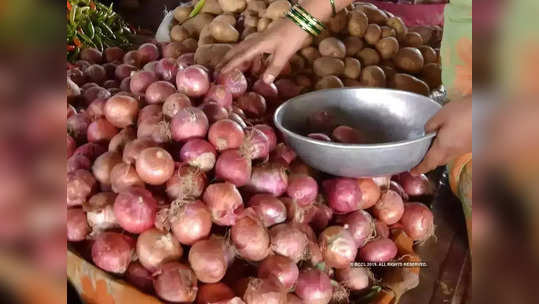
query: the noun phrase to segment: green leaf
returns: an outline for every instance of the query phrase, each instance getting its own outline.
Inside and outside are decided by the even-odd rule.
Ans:
[[[206,0],[202,0],[198,1],[194,8],[191,12],[188,17],[191,18],[196,16],[204,6],[206,2]]]

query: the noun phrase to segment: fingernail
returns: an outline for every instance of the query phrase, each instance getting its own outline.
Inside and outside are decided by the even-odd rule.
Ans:
[[[271,75],[272,74],[267,74],[266,76],[265,74],[263,81],[267,84],[271,84],[275,80],[275,76]]]

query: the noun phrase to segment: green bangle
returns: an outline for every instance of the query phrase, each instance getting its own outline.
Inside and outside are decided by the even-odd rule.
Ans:
[[[308,21],[312,26],[316,27],[321,31],[325,30],[326,29],[325,25],[306,11],[303,7],[299,5],[296,5],[292,8],[294,9],[295,8],[304,18],[308,20]]]
[[[295,14],[291,11],[290,10],[287,14],[287,16],[288,18],[302,29],[308,33],[313,36],[317,36],[319,34],[315,29],[311,27],[300,17]]]
[[[321,31],[325,30],[325,26],[301,7],[300,5],[296,4],[290,10],[287,14],[287,17],[306,32],[314,36],[318,36],[321,32]]]
[[[317,35],[323,30],[315,23],[308,19],[308,17],[306,16],[300,11],[294,8],[291,11],[292,14],[298,18],[305,24],[314,31],[315,31]]]

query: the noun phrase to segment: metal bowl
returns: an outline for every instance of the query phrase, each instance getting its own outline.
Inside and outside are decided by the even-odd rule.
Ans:
[[[410,170],[422,160],[436,133],[425,134],[424,125],[441,107],[438,103],[427,97],[409,92],[387,89],[353,88],[344,88],[316,91],[292,98],[277,109],[274,115],[275,125],[282,133],[287,143],[305,163],[321,171],[338,176],[353,177],[370,177],[394,174]],[[335,115],[338,123],[348,125],[357,129],[366,135],[366,144],[348,144],[319,141],[305,135],[319,130],[310,130],[307,121],[310,116],[321,111],[327,111]]]

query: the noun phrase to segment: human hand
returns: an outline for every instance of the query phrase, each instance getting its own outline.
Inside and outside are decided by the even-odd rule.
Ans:
[[[246,62],[252,61],[257,55],[264,54],[271,54],[271,62],[265,71],[262,76],[262,80],[267,83],[272,83],[279,74],[290,58],[298,51],[309,34],[304,31],[288,19],[284,18],[277,21],[278,23],[265,31],[257,37],[242,41],[227,53],[224,58],[221,71],[225,73],[230,71]]]
[[[422,162],[410,171],[412,175],[419,175],[431,171],[439,166],[447,164],[453,158],[472,151],[472,99],[470,95],[459,100],[452,101],[447,104],[425,124],[425,131],[428,133],[438,131],[433,143]]]

